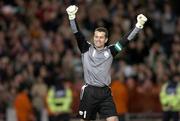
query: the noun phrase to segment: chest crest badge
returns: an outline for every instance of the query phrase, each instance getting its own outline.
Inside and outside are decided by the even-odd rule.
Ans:
[[[107,59],[109,57],[109,53],[106,51],[105,50],[104,55]]]

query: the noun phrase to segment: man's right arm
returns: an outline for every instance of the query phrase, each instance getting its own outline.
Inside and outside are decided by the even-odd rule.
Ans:
[[[77,23],[75,17],[76,19],[76,15],[75,15],[78,9],[78,7],[74,5],[70,5],[72,6],[69,6],[66,10],[68,14],[68,17],[70,21],[70,25],[73,32],[77,41],[78,46],[81,52],[82,53],[86,53],[84,52],[88,51],[89,47],[90,47],[90,43],[88,43],[88,42],[85,38],[81,31],[80,31]]]
[[[90,47],[90,43],[88,43],[88,42],[85,38],[81,31],[79,30],[78,25],[75,19],[74,20],[70,20],[70,25],[73,32],[77,41],[78,46],[82,54],[83,53],[87,51],[88,51],[89,47]]]

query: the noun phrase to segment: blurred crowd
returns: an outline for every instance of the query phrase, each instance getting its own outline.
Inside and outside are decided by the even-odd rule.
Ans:
[[[0,3],[0,76],[0,119],[5,117],[6,108],[15,106],[14,103],[19,93],[20,85],[25,81],[28,85],[28,96],[33,109],[38,110],[44,109],[46,106],[45,100],[49,87],[55,85],[57,81],[66,80],[62,82],[72,88],[72,116],[77,111],[80,88],[83,83],[82,68],[79,49],[78,51],[75,39],[70,28],[65,9],[71,4],[65,0],[1,0]],[[180,73],[180,11],[177,6],[180,5],[179,0],[77,0],[76,4],[79,8],[77,15],[77,21],[83,33],[87,38],[87,40],[91,40],[95,28],[99,26],[105,26],[109,31],[109,43],[111,44],[117,41],[131,29],[135,26],[136,20],[136,16],[141,13],[145,14],[148,19],[144,29],[139,34],[134,41],[115,58],[112,69],[112,80],[118,80],[123,85],[113,87],[114,91],[120,89],[127,97],[125,105],[125,112],[131,112],[135,113],[142,112],[161,112],[161,107],[159,97],[160,88],[162,84],[172,78],[174,74]],[[119,109],[122,109],[121,104]]]

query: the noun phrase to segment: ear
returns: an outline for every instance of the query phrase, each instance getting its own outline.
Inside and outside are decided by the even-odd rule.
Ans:
[[[108,38],[106,38],[105,43],[108,41]]]

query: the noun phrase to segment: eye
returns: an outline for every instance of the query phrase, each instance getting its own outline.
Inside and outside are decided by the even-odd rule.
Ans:
[[[102,36],[101,35],[100,39],[104,39],[106,37]]]
[[[95,36],[96,39],[101,38],[99,36]]]

